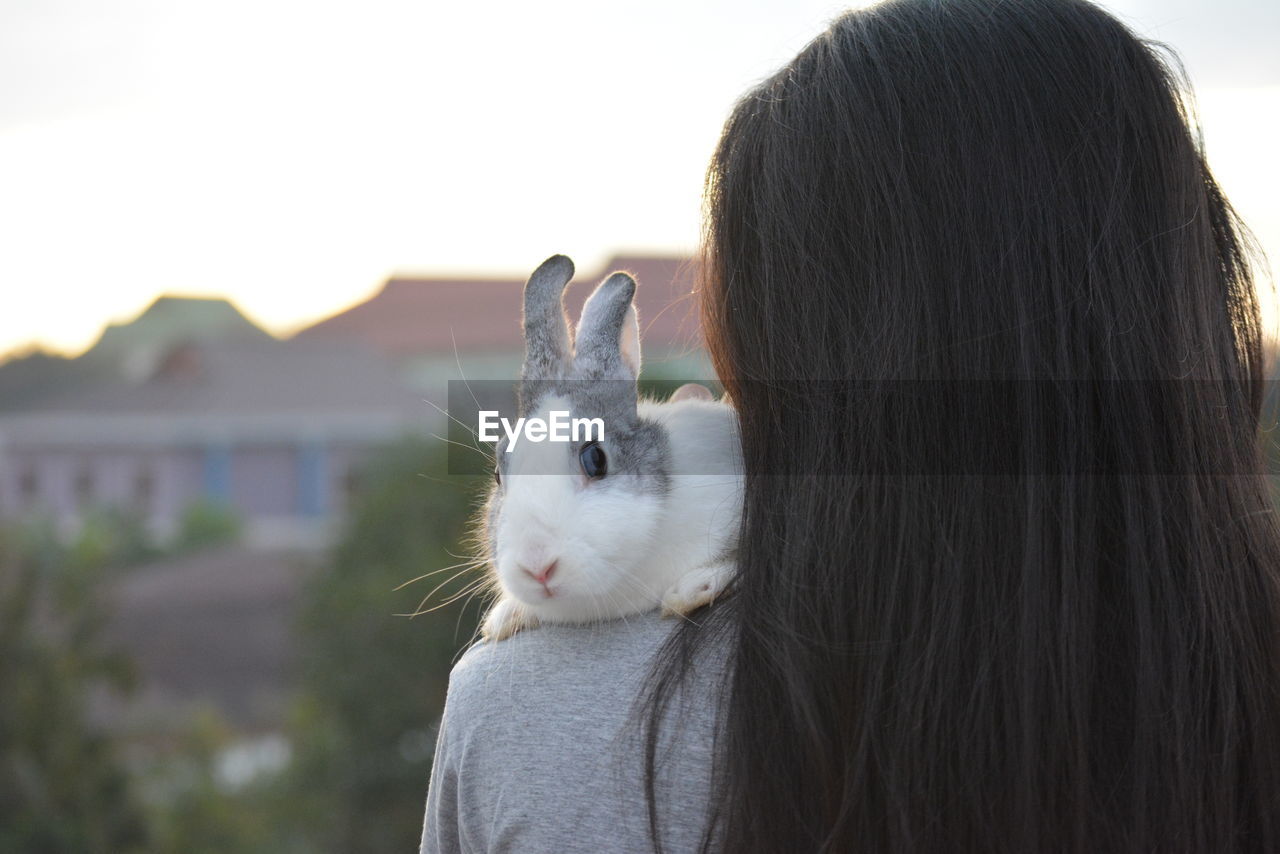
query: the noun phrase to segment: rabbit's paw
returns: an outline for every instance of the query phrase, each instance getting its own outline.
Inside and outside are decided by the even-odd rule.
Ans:
[[[511,598],[504,597],[498,600],[487,613],[482,626],[482,637],[488,642],[497,642],[510,637],[522,629],[535,627],[538,622],[521,603]]]
[[[662,600],[662,614],[669,617],[685,615],[702,606],[710,604],[726,589],[733,578],[735,567],[732,562],[720,562],[697,567],[684,575],[664,593]]]

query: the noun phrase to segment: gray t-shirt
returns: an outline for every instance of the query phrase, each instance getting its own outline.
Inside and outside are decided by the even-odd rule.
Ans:
[[[632,711],[644,693],[653,658],[676,624],[654,612],[592,625],[545,625],[497,643],[480,643],[469,649],[452,670],[429,790],[421,852],[526,852],[530,854],[589,854],[651,851],[643,777],[643,741]],[[659,748],[657,801],[666,852],[696,852],[706,823],[717,706],[724,677],[724,647],[719,644],[699,655],[692,677],[665,719]]]

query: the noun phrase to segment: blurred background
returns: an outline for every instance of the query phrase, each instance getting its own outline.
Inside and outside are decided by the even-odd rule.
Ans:
[[[703,171],[734,98],[792,56],[848,4],[806,1],[446,4],[377,0],[361,3],[21,0],[0,5],[0,520],[0,852],[399,852],[415,850],[448,668],[471,638],[482,603],[470,597],[468,523],[488,480],[447,473],[444,408],[448,381],[512,378],[520,361],[519,296],[522,280],[545,256],[563,251],[579,263],[574,302],[612,269],[638,276],[648,382],[712,376],[698,337],[694,282]],[[1280,176],[1273,154],[1280,127],[1280,6],[1269,0],[1117,0],[1104,4],[1142,33],[1179,50],[1195,85],[1206,148],[1220,182],[1272,258],[1280,257]],[[1261,277],[1268,327],[1276,325],[1270,276]]]

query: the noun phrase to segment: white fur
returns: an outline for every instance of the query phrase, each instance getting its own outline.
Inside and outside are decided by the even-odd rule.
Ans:
[[[552,442],[522,443],[511,453],[495,518],[491,519],[494,569],[502,594],[485,619],[484,635],[496,641],[536,622],[586,622],[625,616],[662,606],[667,613],[682,614],[714,599],[732,579],[732,557],[740,515],[742,482],[736,414],[727,404],[696,398],[671,402],[640,401],[638,414],[663,426],[670,442],[669,492],[664,496],[645,496],[626,488],[625,474],[610,474],[600,481],[589,481],[580,471],[574,444]],[[554,559],[558,564],[545,589],[520,567],[541,568]],[[553,397],[540,406],[540,414],[569,409],[568,401]]]

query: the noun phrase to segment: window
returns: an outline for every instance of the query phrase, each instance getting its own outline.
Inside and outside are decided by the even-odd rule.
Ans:
[[[73,491],[76,504],[79,509],[85,509],[93,499],[95,487],[94,476],[91,467],[86,463],[76,471],[73,481]]]
[[[35,465],[28,465],[20,472],[18,483],[18,492],[20,504],[23,508],[29,509],[34,507],[39,495],[39,479]]]
[[[152,507],[154,491],[154,477],[150,467],[144,466],[135,473],[131,498],[133,508],[145,514],[150,513]]]

